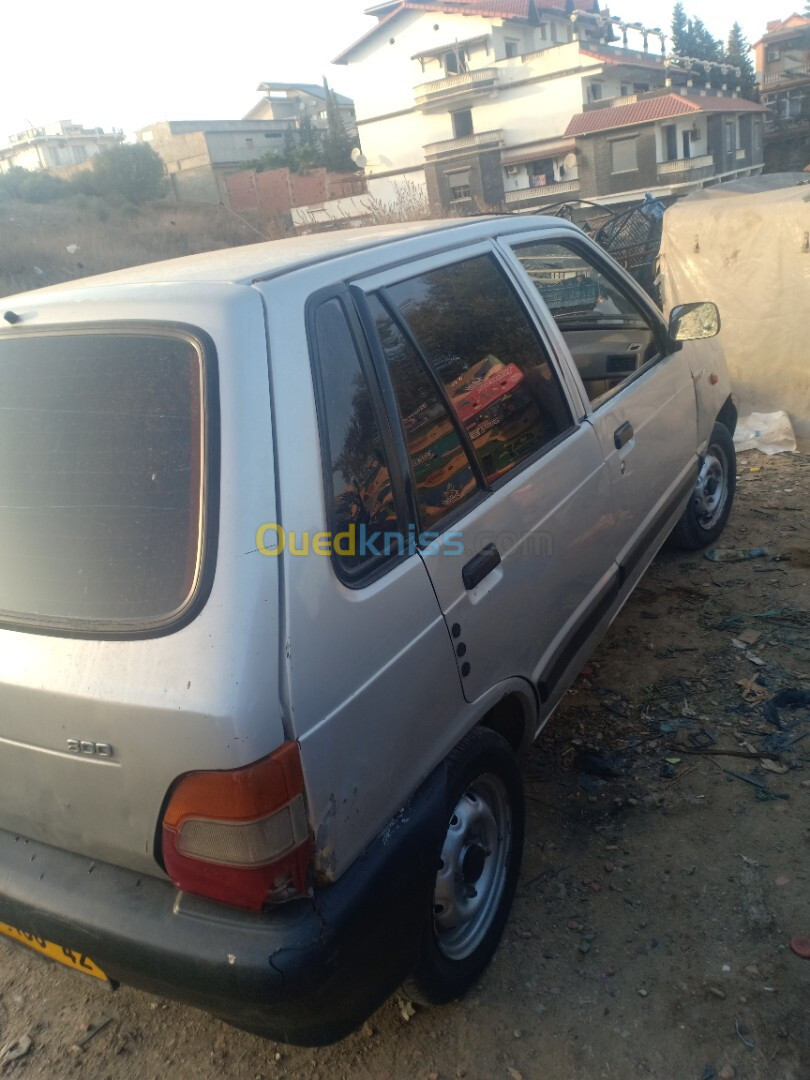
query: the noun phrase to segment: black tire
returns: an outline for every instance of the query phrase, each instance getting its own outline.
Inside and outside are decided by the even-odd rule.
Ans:
[[[437,831],[434,865],[439,868],[430,896],[424,896],[425,924],[420,942],[417,964],[402,988],[407,996],[420,1004],[439,1005],[459,998],[478,980],[495,952],[511,908],[522,858],[525,812],[522,780],[516,757],[506,740],[491,730],[479,728],[469,733],[448,757],[446,816]]]
[[[736,487],[736,455],[731,434],[725,426],[719,422],[714,425],[696,483],[695,492],[671,535],[672,542],[679,547],[692,550],[701,549],[711,544],[722,534],[732,509]]]

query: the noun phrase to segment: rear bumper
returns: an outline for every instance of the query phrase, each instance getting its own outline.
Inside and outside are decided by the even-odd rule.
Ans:
[[[286,1042],[315,1046],[335,1041],[352,1031],[397,987],[414,965],[418,939],[427,916],[435,869],[430,856],[443,815],[444,766],[426,781],[408,806],[337,883],[316,892],[314,899],[287,904],[268,914],[253,914],[178,892],[171,883],[60,850],[0,831],[0,920],[88,956],[113,980],[198,1006],[239,1027]]]

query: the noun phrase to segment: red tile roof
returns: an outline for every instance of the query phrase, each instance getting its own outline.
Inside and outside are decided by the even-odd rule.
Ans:
[[[540,11],[557,11],[570,14],[575,10],[583,11],[589,13],[595,13],[599,11],[599,7],[598,0],[557,0],[536,0],[536,8]]]
[[[604,108],[576,114],[571,120],[564,134],[568,136],[586,135],[602,131],[641,124],[688,114],[716,112],[765,112],[765,106],[741,98],[711,97],[689,98],[675,93],[671,93],[622,106]]]

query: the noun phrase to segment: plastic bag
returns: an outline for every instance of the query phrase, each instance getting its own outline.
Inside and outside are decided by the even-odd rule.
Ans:
[[[771,413],[753,413],[738,420],[734,437],[735,449],[739,452],[752,449],[756,449],[768,455],[772,455],[783,452],[795,452],[797,447],[796,439],[789,416],[783,410]]]

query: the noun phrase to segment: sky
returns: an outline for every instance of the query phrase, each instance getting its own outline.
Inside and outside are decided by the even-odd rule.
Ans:
[[[5,145],[8,135],[66,119],[85,126],[122,129],[130,138],[135,130],[160,120],[241,119],[260,98],[256,88],[261,81],[320,82],[323,75],[339,93],[346,69],[330,66],[329,61],[376,22],[362,12],[373,0],[242,0],[233,7],[208,0],[138,0],[130,6],[103,0],[29,0],[30,5],[15,0],[4,7],[0,71],[0,145]],[[713,35],[724,38],[736,18],[751,42],[763,34],[766,21],[803,8],[803,0],[793,0],[793,7],[774,10],[771,0],[685,0],[686,13],[700,16]],[[611,14],[668,30],[672,11],[671,0],[611,0]]]

